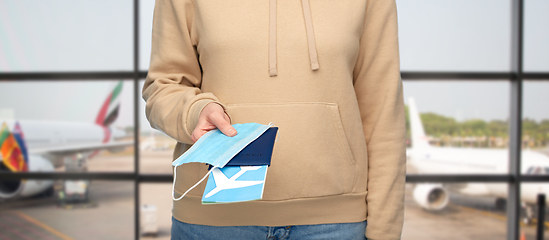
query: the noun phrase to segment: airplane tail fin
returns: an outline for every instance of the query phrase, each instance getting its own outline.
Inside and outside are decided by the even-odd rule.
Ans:
[[[424,131],[423,125],[418,111],[416,105],[414,98],[409,98],[408,101],[408,107],[410,120],[412,140],[412,147],[415,148],[427,148],[429,147],[429,143]]]
[[[111,125],[116,119],[119,113],[120,101],[121,98],[120,95],[122,89],[123,83],[122,81],[119,81],[109,95],[101,107],[96,119],[95,123],[99,125],[107,127]]]
[[[0,155],[2,158],[2,162],[4,166],[13,172],[28,172],[28,162],[25,158],[22,147],[21,145],[20,147],[17,137],[21,135],[17,135],[13,132],[10,132],[7,126],[4,122],[0,131]]]

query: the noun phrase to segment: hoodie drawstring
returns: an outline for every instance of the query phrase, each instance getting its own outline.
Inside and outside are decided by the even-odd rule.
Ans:
[[[277,21],[276,10],[276,0],[270,0],[270,21],[269,42],[269,68],[270,76],[277,76],[276,55],[276,25]]]
[[[311,13],[309,4],[309,0],[302,0],[304,19],[305,17],[305,23],[307,34],[308,43],[311,66],[312,70],[316,70],[319,69],[319,65],[317,55],[317,51],[315,41],[315,37],[313,29]]]
[[[315,70],[319,69],[318,59],[314,33],[313,28],[311,12],[309,4],[309,0],[302,0],[303,13],[305,20],[306,31],[307,37],[309,57],[310,57],[311,69]],[[276,24],[277,20],[276,11],[276,0],[270,0],[270,20],[269,43],[269,70],[270,76],[277,76],[276,55]]]

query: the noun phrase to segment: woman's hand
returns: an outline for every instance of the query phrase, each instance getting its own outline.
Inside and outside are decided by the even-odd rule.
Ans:
[[[206,133],[217,128],[224,134],[230,137],[236,136],[237,132],[231,125],[229,116],[225,113],[223,109],[219,104],[215,103],[209,103],[204,107],[199,116],[198,122],[195,128],[192,133],[191,140],[195,142]]]

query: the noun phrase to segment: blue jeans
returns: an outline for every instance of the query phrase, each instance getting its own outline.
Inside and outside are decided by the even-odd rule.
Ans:
[[[365,233],[367,221],[352,223],[323,224],[313,225],[301,225],[273,227],[259,226],[232,226],[222,227],[190,224],[182,222],[172,217],[171,240],[184,240],[193,239],[202,240],[219,239],[228,240],[232,239],[237,240],[259,239],[274,240],[289,240],[293,239],[300,240],[331,240],[335,239],[342,240],[367,240]]]

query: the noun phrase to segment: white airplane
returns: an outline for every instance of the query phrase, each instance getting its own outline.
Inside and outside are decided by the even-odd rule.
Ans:
[[[85,162],[102,150],[108,150],[112,152],[120,151],[133,144],[133,141],[114,141],[126,134],[121,130],[110,127],[117,117],[119,111],[122,82],[119,82],[110,93],[102,106],[94,123],[63,122],[30,120],[0,119],[0,126],[6,123],[11,133],[18,122],[20,127],[28,153],[28,172],[53,172],[57,168],[64,166],[66,169],[75,167],[74,161],[80,167],[79,171],[85,170]],[[6,180],[0,182],[0,200],[32,196],[47,192],[53,193],[53,180]],[[12,171],[4,162],[0,153],[0,173]],[[67,163],[73,163],[70,167]]]
[[[416,170],[418,174],[507,174],[509,170],[509,154],[507,149],[438,147],[429,145],[414,99],[410,98],[408,102],[408,107],[411,127],[412,147],[407,150],[407,161],[412,168]],[[414,200],[424,209],[437,211],[446,207],[449,201],[448,187],[464,195],[487,196],[496,196],[496,207],[503,209],[507,198],[507,184],[501,183],[461,183],[448,185],[440,183],[417,183],[413,193]],[[521,173],[526,175],[541,174],[549,174],[549,157],[543,154],[529,150],[521,150]],[[539,183],[528,183],[522,185],[520,198],[526,211],[526,217],[522,220],[526,223],[531,223],[533,212],[532,208],[536,203],[538,193],[543,193],[549,196],[549,184]]]
[[[240,166],[240,171],[238,172],[230,178],[227,178],[218,168],[214,168],[212,172],[215,181],[216,187],[205,195],[205,198],[209,198],[220,191],[228,189],[239,188],[256,185],[261,184],[265,181],[243,181],[245,180],[238,181],[235,180],[246,172],[249,171],[257,170],[261,168],[261,166]]]

